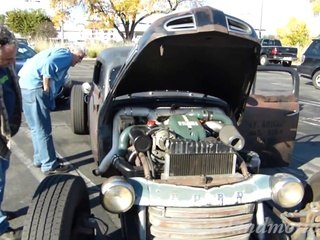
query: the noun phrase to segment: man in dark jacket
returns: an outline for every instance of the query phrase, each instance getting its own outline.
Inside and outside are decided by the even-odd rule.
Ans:
[[[1,208],[1,204],[4,197],[4,191],[6,179],[6,172],[9,166],[10,150],[9,144],[10,142],[10,138],[16,134],[21,124],[21,95],[17,76],[14,67],[17,48],[17,43],[13,34],[4,26],[0,25],[0,128],[1,126],[0,132],[0,240],[5,239],[21,239],[21,230],[17,230],[10,228],[6,214]]]

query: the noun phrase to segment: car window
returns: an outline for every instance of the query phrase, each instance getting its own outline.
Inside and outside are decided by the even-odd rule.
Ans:
[[[279,71],[258,71],[256,75],[256,80],[254,83],[253,94],[259,95],[270,96],[280,96],[278,95],[286,96],[291,95],[293,90],[292,83],[292,77],[289,72]]]
[[[269,66],[267,67],[259,67],[255,81],[243,115],[242,123],[239,127],[241,133],[246,140],[246,148],[252,150],[259,154],[261,161],[261,167],[287,166],[291,159],[295,140],[299,117],[299,78],[297,72],[292,68],[278,68]]]
[[[16,57],[16,59],[27,59],[33,57],[36,53],[33,49],[24,44],[19,44],[18,47]]]
[[[121,66],[118,66],[114,68],[111,70],[109,81],[110,79],[110,84],[113,85],[113,83],[118,73],[121,68]]]
[[[281,44],[279,40],[269,39],[263,39],[261,43],[262,46],[281,46]]]
[[[17,38],[17,41],[24,44],[29,45],[28,41],[26,40],[28,39],[21,38]]]
[[[307,55],[320,55],[320,41],[316,40],[315,42],[314,40],[308,48],[306,52]]]
[[[94,68],[93,82],[97,85],[99,85],[99,82],[102,80],[100,79],[102,74],[101,73],[102,67],[102,63],[98,61],[96,61]]]

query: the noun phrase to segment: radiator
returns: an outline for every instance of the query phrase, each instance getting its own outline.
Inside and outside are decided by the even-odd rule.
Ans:
[[[187,176],[208,175],[233,174],[235,173],[236,159],[236,155],[232,149],[232,148],[220,143],[215,142],[211,141],[200,141],[198,142],[190,140],[171,140],[169,146],[169,150],[165,157],[164,178],[176,176]]]

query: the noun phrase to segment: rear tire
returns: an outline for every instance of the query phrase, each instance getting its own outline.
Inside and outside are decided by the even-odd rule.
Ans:
[[[87,104],[85,101],[85,95],[82,90],[81,85],[75,85],[72,87],[71,94],[70,106],[71,110],[71,127],[74,133],[77,134],[87,134],[89,133],[88,122],[88,115]]]
[[[41,240],[45,239],[56,240],[87,240],[94,239],[94,231],[93,227],[89,227],[88,221],[90,216],[90,211],[89,196],[86,185],[82,178],[80,177],[68,174],[62,174],[58,175],[53,175],[45,178],[38,187],[34,195],[25,218],[22,236],[22,240]]]
[[[313,84],[316,89],[320,89],[320,71],[318,71],[312,76],[312,80]]]

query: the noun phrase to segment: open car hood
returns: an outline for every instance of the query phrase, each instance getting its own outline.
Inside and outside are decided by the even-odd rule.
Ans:
[[[159,19],[151,25],[141,38],[137,45],[132,49],[125,63],[115,79],[108,99],[128,94],[161,90],[186,91],[200,93],[221,98],[230,105],[230,110],[238,117],[243,110],[246,100],[255,77],[260,51],[260,45],[256,34],[253,28],[245,22],[239,19],[226,15],[221,11],[208,7],[201,7],[184,12],[168,15]]]

